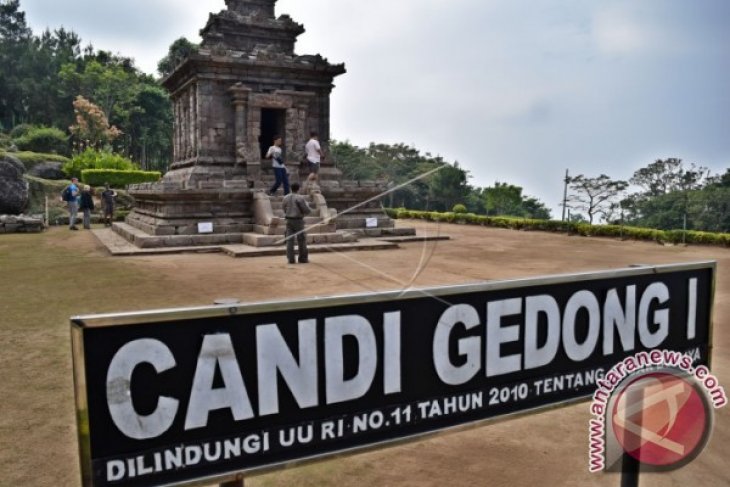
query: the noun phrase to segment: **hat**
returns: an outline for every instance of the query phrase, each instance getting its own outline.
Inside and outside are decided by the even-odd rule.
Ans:
[[[78,178],[74,177],[73,178],[72,176],[71,181],[78,181]]]
[[[90,189],[91,189],[89,185],[84,185],[83,190],[86,191],[90,191]]]

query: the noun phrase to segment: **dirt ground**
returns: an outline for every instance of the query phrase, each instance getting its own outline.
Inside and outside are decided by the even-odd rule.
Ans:
[[[0,342],[3,348],[0,357],[0,486],[76,486],[79,480],[68,317],[78,314],[206,305],[218,298],[237,298],[245,302],[295,297],[317,296],[429,286],[617,268],[635,264],[655,264],[714,260],[718,261],[713,370],[729,391],[730,385],[730,249],[710,247],[683,247],[464,226],[407,222],[425,232],[450,234],[452,241],[404,244],[399,250],[336,254],[313,254],[309,266],[286,266],[284,256],[237,260],[220,254],[109,258],[91,233],[54,229],[42,235],[0,235]],[[393,448],[328,461],[247,479],[246,486],[527,486],[618,486],[619,477],[587,473],[588,403],[578,405]],[[707,449],[695,462],[672,474],[643,476],[640,486],[730,486],[730,467],[724,447],[730,444],[730,407],[717,412],[715,432]]]

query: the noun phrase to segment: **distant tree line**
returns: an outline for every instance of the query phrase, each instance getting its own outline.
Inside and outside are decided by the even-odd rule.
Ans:
[[[587,177],[581,174],[566,179],[570,191],[565,202],[566,207],[572,211],[571,220],[585,219],[592,224],[597,219],[611,223],[624,223],[628,225],[666,230],[681,229],[730,233],[730,168],[724,174],[712,175],[707,168],[692,164],[688,166],[679,158],[669,158],[664,160],[658,160],[636,171],[629,181],[615,180],[604,174],[594,177]],[[631,186],[639,190],[627,192]]]
[[[25,20],[25,13],[20,10],[19,0],[0,0],[0,132],[17,128],[16,133],[28,133],[28,126],[54,127],[70,135],[70,126],[76,121],[73,102],[80,96],[99,107],[111,125],[122,133],[114,139],[112,149],[132,159],[146,169],[166,169],[171,157],[172,110],[168,95],[155,78],[144,73],[135,67],[132,59],[95,49],[90,44],[82,48],[80,37],[76,33],[62,28],[52,31],[47,29],[41,35],[34,35]],[[85,142],[72,136],[67,144],[69,153],[75,144],[83,146]]]
[[[358,180],[385,180],[394,188],[415,179],[412,183],[388,194],[385,204],[390,207],[402,207],[414,210],[450,211],[458,204],[463,204],[468,212],[492,216],[504,215],[509,216],[542,219],[550,219],[550,211],[541,201],[523,194],[523,188],[511,184],[496,182],[494,186],[481,188],[469,185],[470,172],[461,168],[457,162],[449,163],[440,156],[434,156],[429,153],[423,154],[417,149],[401,143],[392,145],[371,143],[367,148],[358,147],[347,141],[332,141],[330,148],[334,161],[347,178]],[[426,178],[416,179],[437,168],[441,169]]]

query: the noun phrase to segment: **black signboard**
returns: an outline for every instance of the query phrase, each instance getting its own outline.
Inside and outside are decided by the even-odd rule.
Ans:
[[[303,461],[406,441],[449,428],[479,425],[490,419],[567,404],[591,395],[607,370],[624,358],[642,351],[659,349],[690,353],[698,364],[708,364],[711,350],[711,316],[715,266],[714,262],[653,267],[642,267],[594,273],[398,292],[284,302],[73,318],[72,333],[82,475],[85,486],[138,486],[187,485],[193,482],[223,480],[236,473],[273,469]]]

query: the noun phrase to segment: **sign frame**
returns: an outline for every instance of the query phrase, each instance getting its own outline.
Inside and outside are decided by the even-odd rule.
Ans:
[[[323,309],[332,306],[400,301],[426,297],[442,298],[453,295],[511,290],[527,287],[596,281],[602,279],[627,278],[699,270],[710,270],[712,275],[709,292],[707,362],[711,366],[713,349],[714,314],[717,271],[717,261],[699,261],[677,264],[653,265],[636,265],[627,268],[495,281],[447,286],[323,297],[308,297],[299,299],[154,310],[134,312],[75,316],[71,318],[71,336],[79,454],[83,487],[93,487],[87,389],[86,362],[83,339],[84,329],[174,322],[182,318],[189,320],[238,316],[278,311],[284,306],[289,310]],[[588,401],[591,396],[582,396],[548,404],[437,429],[338,450],[275,463],[188,480],[159,484],[171,487],[191,487],[236,480],[242,474],[258,474],[296,467],[315,462],[345,457],[476,428],[538,413],[550,411]]]

